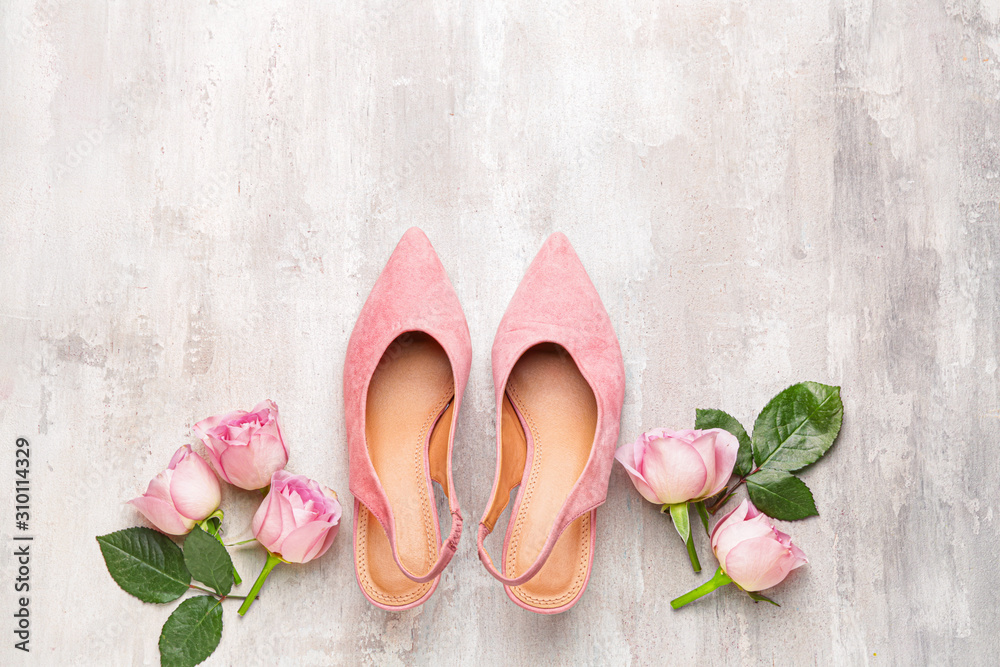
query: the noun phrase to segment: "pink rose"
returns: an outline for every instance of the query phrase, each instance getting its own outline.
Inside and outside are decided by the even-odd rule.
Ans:
[[[329,548],[338,531],[342,509],[335,493],[328,488],[302,475],[294,475],[280,469],[272,476],[270,491],[253,517],[252,528],[255,537],[268,551],[279,556],[287,562],[304,563],[323,555]]]
[[[774,586],[783,581],[790,571],[808,563],[803,552],[790,542],[790,537],[774,527],[768,517],[755,508],[748,500],[743,500],[739,506],[719,521],[712,533],[711,541],[712,547],[723,571],[743,590],[751,592],[761,591]]]
[[[248,490],[260,489],[268,485],[273,473],[284,468],[288,460],[288,453],[283,440],[278,422],[278,408],[272,401],[266,400],[255,406],[252,412],[238,411],[221,416],[210,417],[197,423],[193,429],[206,445],[213,466],[224,480],[238,487]]]
[[[664,429],[654,429],[643,434],[633,443],[624,445],[616,451],[615,458],[623,465],[639,493],[650,502],[669,505],[702,500],[720,492],[731,477],[739,446],[736,437],[722,429],[672,431]]]
[[[145,493],[129,501],[157,528],[166,534],[181,535],[188,533],[197,522],[205,519],[216,510],[221,500],[221,491],[219,481],[207,463],[193,452],[188,444],[178,449],[171,459],[167,468],[151,480]]]

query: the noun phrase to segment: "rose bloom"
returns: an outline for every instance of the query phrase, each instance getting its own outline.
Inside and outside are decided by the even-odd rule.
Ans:
[[[288,460],[288,452],[283,440],[278,421],[278,408],[271,400],[265,400],[253,408],[252,412],[236,411],[225,415],[211,417],[197,423],[193,429],[206,445],[211,462],[222,478],[229,483],[246,490],[256,490],[267,486],[274,472],[283,469]]]
[[[758,511],[748,500],[743,500],[739,506],[720,520],[713,530],[711,540],[712,547],[723,571],[743,590],[751,592],[761,591],[774,586],[783,581],[790,571],[807,563],[804,553],[790,541],[790,536],[776,529],[767,516]]]
[[[279,556],[287,562],[304,563],[323,555],[329,548],[338,531],[342,509],[335,493],[325,486],[302,475],[294,475],[281,469],[272,476],[269,492],[253,517],[252,528],[255,538],[270,552]]]
[[[221,500],[221,491],[219,482],[209,465],[200,457],[195,454],[188,444],[178,449],[171,459],[167,468],[151,480],[144,494],[127,502],[134,506],[162,532],[173,535],[187,534],[197,522],[203,520],[215,511]]]
[[[720,492],[731,477],[739,446],[736,437],[723,429],[670,431],[666,429],[654,429],[643,434],[633,443],[624,445],[616,451],[615,457],[627,471],[634,485],[643,497],[653,503],[672,505],[686,502],[703,500]]]

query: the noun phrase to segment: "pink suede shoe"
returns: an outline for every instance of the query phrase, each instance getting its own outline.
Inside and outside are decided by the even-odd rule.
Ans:
[[[602,302],[566,236],[558,232],[549,237],[527,271],[498,328],[492,354],[497,410],[497,466],[490,504],[480,524],[478,534],[479,555],[487,570],[503,583],[509,598],[524,609],[548,615],[565,611],[578,601],[589,581],[596,537],[596,508],[605,501],[617,439],[624,394],[624,368],[619,344]],[[508,503],[511,489],[520,486],[505,536],[502,571],[498,572],[483,544]]]
[[[361,311],[348,344],[344,373],[344,399],[350,463],[350,491],[355,495],[354,530],[355,569],[361,591],[374,605],[389,610],[406,610],[424,602],[436,589],[440,574],[454,554],[461,534],[462,520],[452,478],[451,456],[457,416],[471,365],[471,339],[461,306],[441,263],[423,231],[413,227],[403,235]],[[431,480],[438,482],[447,495],[453,523],[448,538],[442,544]]]

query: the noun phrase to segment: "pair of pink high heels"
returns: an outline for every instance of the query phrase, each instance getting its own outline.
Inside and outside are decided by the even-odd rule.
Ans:
[[[618,341],[599,296],[565,235],[556,233],[547,240],[526,273],[499,326],[492,352],[497,411],[497,465],[490,503],[478,526],[479,558],[516,604],[537,613],[558,613],[571,607],[581,596],[589,578],[594,554],[596,508],[604,502],[618,434],[624,391],[624,368]],[[452,477],[451,455],[458,415],[471,364],[471,340],[461,305],[440,261],[423,231],[412,227],[401,239],[368,297],[349,340],[344,373],[344,393],[350,461],[350,489],[354,496],[354,549],[357,580],[365,596],[376,606],[395,611],[411,608],[428,600],[457,547],[463,523]],[[511,491],[520,486],[505,536],[499,572],[482,544],[507,505]],[[447,496],[452,519],[450,534],[442,544],[431,481],[438,481]]]

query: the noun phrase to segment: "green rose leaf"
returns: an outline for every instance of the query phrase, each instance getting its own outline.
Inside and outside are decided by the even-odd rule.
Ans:
[[[191,577],[185,565],[181,549],[163,534],[145,527],[135,527],[96,537],[109,572],[123,590],[145,602],[164,603],[177,599],[188,590]]]
[[[234,579],[234,571],[233,564],[226,548],[212,535],[197,526],[186,538],[184,546],[184,561],[193,578],[208,585],[221,595],[228,595],[231,591]]]
[[[793,472],[817,461],[830,448],[838,434],[842,423],[843,409],[839,387],[810,382],[789,386],[771,400],[756,419],[752,438],[753,454],[759,468]]]
[[[756,602],[767,602],[773,605],[780,607],[780,604],[769,598],[759,593],[755,592],[748,592],[749,597]]]
[[[232,573],[236,586],[242,585],[242,580],[237,570],[233,564]],[[217,541],[221,545],[225,548],[225,543],[223,540],[222,536],[217,533],[212,533]],[[228,550],[227,553],[228,556]]]
[[[762,470],[749,476],[746,481],[750,499],[757,508],[766,515],[781,520],[796,520],[811,516],[818,515],[812,494],[804,482],[790,473],[777,470]]]
[[[207,659],[214,651],[220,642],[223,626],[221,600],[206,595],[186,599],[177,607],[164,624],[159,641],[159,647],[162,667],[191,667]]]
[[[719,428],[727,431],[737,438],[739,446],[736,462],[734,468],[734,473],[741,477],[745,477],[751,473],[754,467],[753,462],[751,439],[742,425],[736,418],[723,411],[715,409],[696,409],[696,415],[695,428],[701,430]]]

